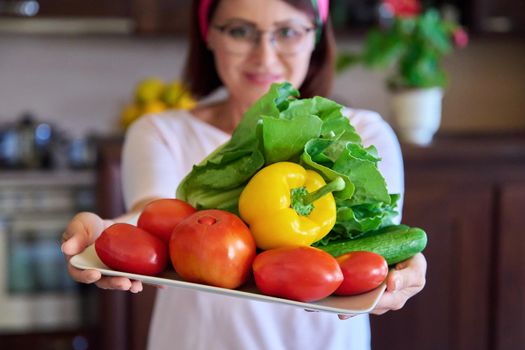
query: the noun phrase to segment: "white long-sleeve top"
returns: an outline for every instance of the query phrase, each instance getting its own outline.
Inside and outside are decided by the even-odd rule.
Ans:
[[[368,315],[361,315],[342,321],[335,314],[318,312],[306,312],[298,307],[254,301],[180,288],[167,288],[158,291],[149,334],[148,345],[149,350],[179,349],[184,350],[285,350],[370,349],[370,333]],[[122,178],[125,202],[128,208],[144,199],[174,197],[177,186],[193,165],[198,163],[219,146],[229,139],[230,135],[198,119],[186,111],[170,111],[162,114],[145,116],[133,124],[128,131],[123,150]],[[403,193],[404,187],[401,151],[396,137],[389,125],[375,112],[347,109],[346,113],[362,139],[364,146],[375,145],[381,158],[379,168],[386,181],[389,193]]]

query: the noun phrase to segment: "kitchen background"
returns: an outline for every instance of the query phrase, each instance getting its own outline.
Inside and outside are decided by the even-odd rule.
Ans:
[[[136,296],[123,296],[72,283],[66,277],[57,243],[64,225],[74,212],[86,209],[112,214],[121,210],[117,191],[103,189],[114,187],[118,172],[118,149],[122,131],[118,123],[123,106],[131,101],[134,87],[143,78],[155,76],[168,81],[180,77],[186,51],[184,14],[188,11],[189,1],[154,0],[71,2],[56,0],[39,0],[39,14],[31,19],[15,12],[34,10],[36,1],[0,1],[0,143],[5,146],[13,135],[10,131],[30,130],[39,146],[35,154],[24,152],[23,132],[19,133],[15,149],[0,150],[0,332],[0,348],[79,349],[140,349],[143,344],[144,327],[137,318],[147,319],[148,303]],[[388,343],[408,349],[511,349],[524,342],[525,306],[523,301],[525,266],[516,249],[525,249],[524,239],[515,232],[524,219],[515,216],[505,217],[502,213],[525,207],[525,144],[525,39],[525,13],[521,0],[475,0],[467,1],[433,1],[433,4],[452,8],[471,33],[469,46],[446,57],[445,64],[451,80],[444,97],[442,124],[435,143],[426,149],[403,144],[406,156],[407,178],[406,221],[429,229],[429,282],[425,292],[398,314],[373,323],[374,331],[382,336],[374,348],[385,349]],[[335,80],[334,97],[354,107],[376,110],[389,122],[391,117],[384,81],[386,74],[357,67],[339,74]],[[373,2],[363,0],[332,1],[332,5],[348,15],[337,18],[338,46],[342,49],[360,48],[365,31],[372,23]],[[443,264],[451,249],[477,261],[455,260]],[[476,207],[460,218],[442,207]],[[450,234],[432,248],[433,228]],[[421,335],[412,337],[395,335],[405,328],[417,329]],[[414,206],[442,214],[442,219],[428,218]],[[106,154],[97,161],[96,157],[109,143],[112,149],[108,167]],[[476,241],[478,253],[472,253],[461,241]],[[497,164],[489,178],[484,163]],[[511,222],[507,237],[503,233],[502,222]],[[443,297],[438,293],[444,286],[454,290]],[[110,209],[99,207],[101,203],[118,203]],[[517,291],[514,299],[509,297],[508,286]],[[456,190],[457,197],[441,197]],[[427,192],[431,186],[442,192]],[[521,301],[510,305],[503,300]],[[472,180],[480,177],[479,186]]]
[[[130,101],[134,87],[139,80],[149,76],[157,76],[167,80],[179,78],[183,65],[186,49],[185,39],[179,37],[161,38],[107,35],[103,36],[45,36],[0,34],[0,102],[2,106],[0,117],[4,121],[13,120],[26,111],[37,113],[42,120],[54,122],[73,136],[79,137],[91,132],[108,133],[117,131],[119,113],[123,105]],[[469,45],[461,50],[457,50],[445,59],[445,65],[451,80],[443,102],[443,118],[441,130],[445,132],[483,132],[525,129],[525,119],[522,113],[525,108],[525,72],[523,65],[525,54],[525,41],[520,38],[503,38],[499,36],[473,37]],[[356,107],[377,110],[388,120],[390,116],[388,105],[388,95],[384,85],[385,72],[378,72],[356,67],[337,76],[334,90],[334,94]],[[337,42],[341,49],[360,46],[361,37],[357,35],[352,37],[341,37]]]

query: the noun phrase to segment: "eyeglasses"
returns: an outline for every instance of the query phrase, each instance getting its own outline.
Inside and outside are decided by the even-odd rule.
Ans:
[[[224,49],[233,54],[243,55],[248,53],[255,48],[262,38],[263,34],[268,33],[272,44],[275,50],[281,54],[286,55],[293,55],[307,49],[309,40],[314,43],[314,38],[309,38],[309,33],[315,30],[315,27],[308,27],[298,24],[287,24],[272,30],[268,30],[264,31],[251,24],[233,24],[211,25],[223,35],[224,45]]]

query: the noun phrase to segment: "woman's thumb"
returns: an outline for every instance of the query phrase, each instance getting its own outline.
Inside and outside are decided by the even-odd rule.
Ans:
[[[61,249],[64,254],[71,256],[80,253],[90,244],[91,244],[98,235],[104,228],[104,221],[94,214],[90,213],[80,213],[74,217],[67,227],[63,235]]]

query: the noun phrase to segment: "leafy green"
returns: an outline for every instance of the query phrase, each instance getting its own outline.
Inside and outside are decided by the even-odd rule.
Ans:
[[[183,180],[177,190],[177,197],[189,203],[199,209],[218,208],[238,213],[238,201],[240,194],[248,181],[256,172],[266,165],[282,161],[290,161],[298,163],[321,174],[327,182],[340,177],[345,181],[345,189],[334,193],[337,209],[337,223],[332,231],[320,244],[325,244],[335,239],[359,237],[363,232],[376,229],[391,223],[392,218],[397,214],[395,210],[398,196],[388,194],[385,181],[376,166],[380,159],[374,146],[364,148],[361,139],[347,117],[343,116],[343,106],[326,98],[318,97],[307,99],[298,99],[298,91],[288,83],[272,85],[268,93],[259,99],[246,113],[229,141],[222,145],[199,164],[194,166],[192,170]]]
[[[373,230],[395,224],[392,219],[399,213],[396,210],[397,202],[399,198],[399,194],[392,194],[390,203],[380,202],[349,206],[342,203],[337,203],[337,222],[330,234],[314,244],[316,246],[324,246],[334,241],[345,240],[359,238]]]
[[[177,189],[176,196],[186,201],[198,209],[213,208],[222,209],[237,213],[238,198],[248,180],[261,168],[265,165],[265,157],[262,142],[262,116],[270,116],[278,119],[281,111],[288,108],[289,98],[299,96],[298,92],[289,83],[279,85],[273,85],[270,91],[249,108],[228,142],[221,146],[207,157],[199,165],[194,165],[191,172],[182,180]]]

